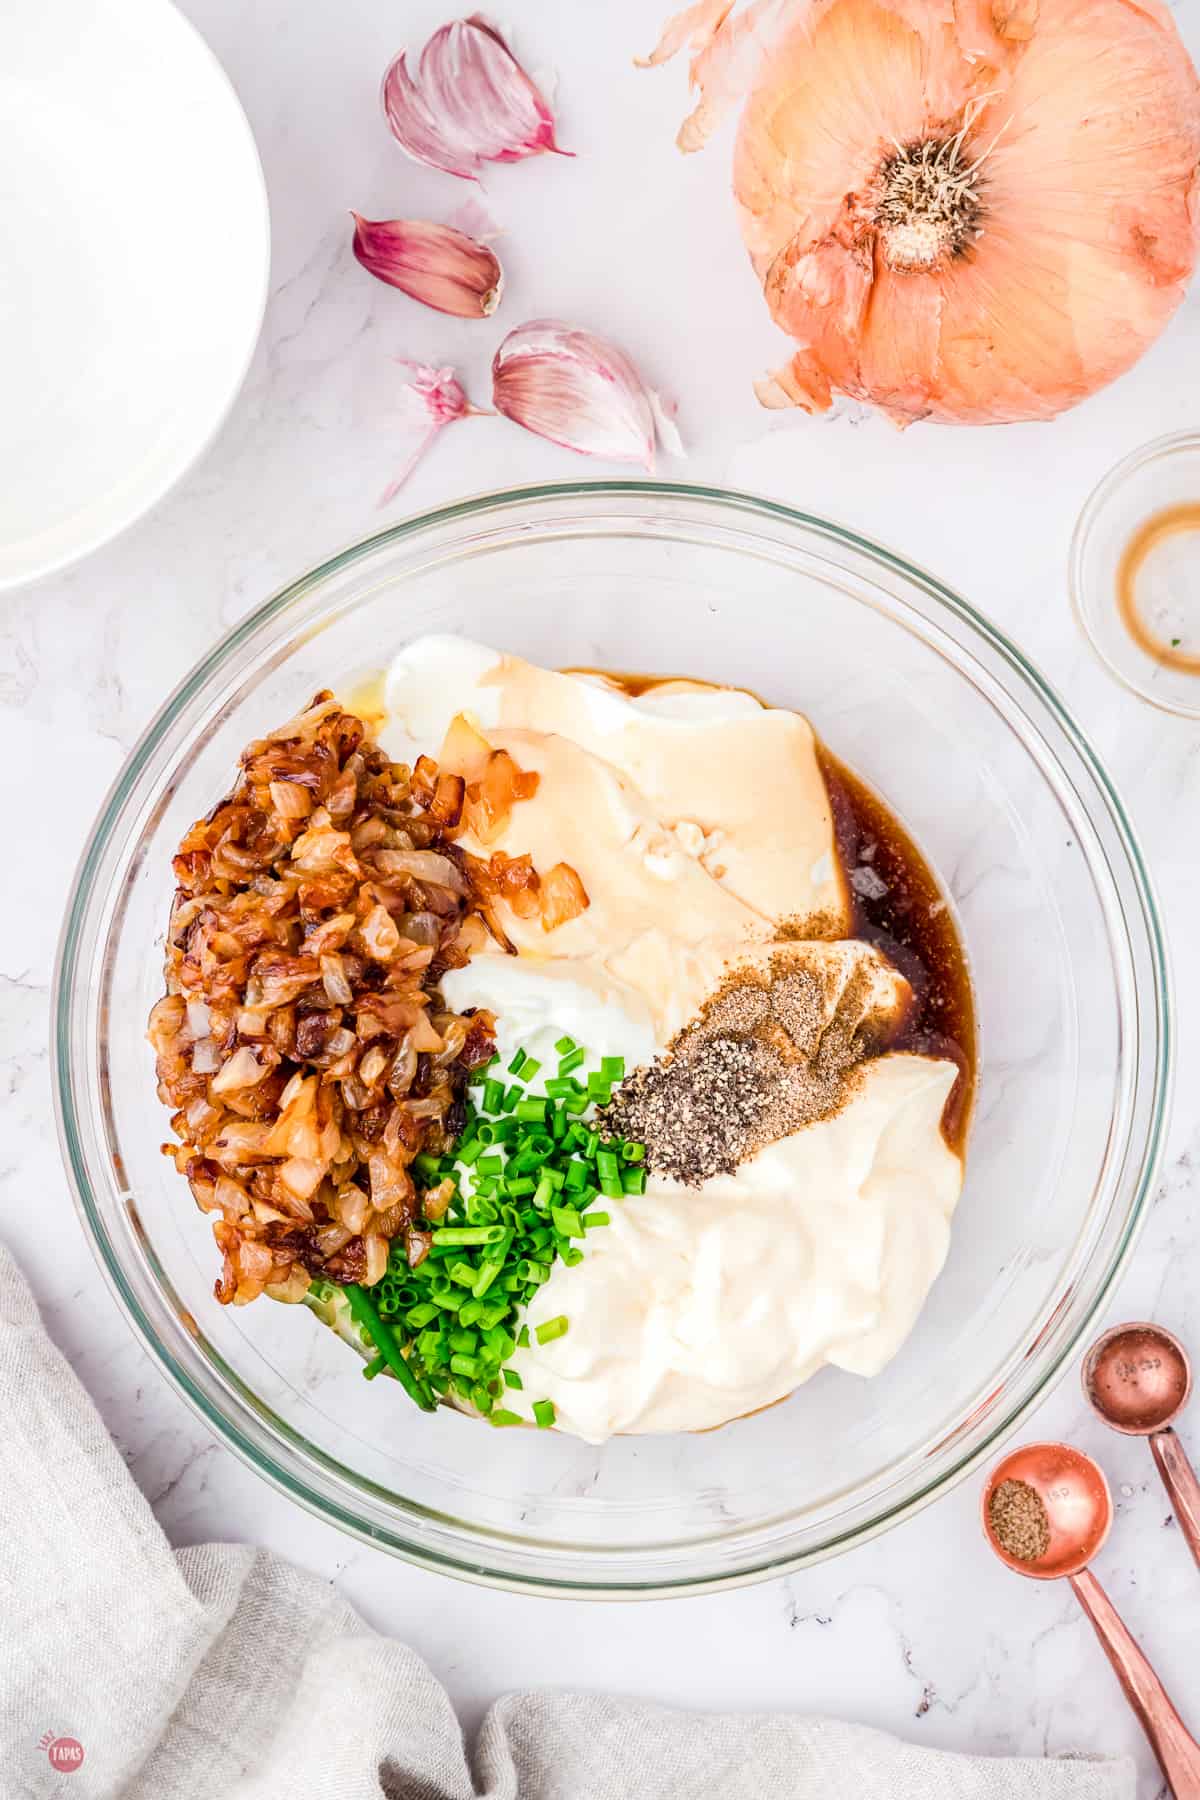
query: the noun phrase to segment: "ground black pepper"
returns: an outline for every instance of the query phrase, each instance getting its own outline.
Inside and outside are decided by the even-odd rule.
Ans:
[[[835,974],[828,965],[804,968],[801,946],[774,956],[768,966],[738,969],[705,1007],[699,1019],[676,1037],[665,1055],[637,1070],[619,1086],[601,1117],[607,1133],[644,1142],[648,1170],[695,1187],[712,1175],[732,1173],[739,1163],[766,1145],[840,1109],[856,1083],[860,1062],[885,1045],[863,1022],[867,976],[855,972],[834,996],[827,989]]]

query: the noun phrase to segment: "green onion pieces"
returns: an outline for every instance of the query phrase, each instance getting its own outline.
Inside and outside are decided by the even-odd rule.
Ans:
[[[462,1132],[454,1149],[438,1157],[424,1152],[411,1166],[419,1191],[452,1182],[452,1196],[436,1221],[427,1222],[431,1247],[416,1268],[409,1268],[404,1240],[393,1241],[386,1273],[370,1290],[351,1284],[344,1291],[364,1345],[373,1353],[365,1371],[370,1379],[387,1368],[421,1409],[433,1410],[440,1399],[458,1397],[500,1426],[518,1424],[553,1425],[556,1411],[549,1399],[533,1399],[528,1413],[514,1411],[514,1402],[525,1404],[521,1377],[506,1366],[517,1347],[531,1340],[521,1315],[560,1259],[571,1266],[583,1257],[579,1241],[611,1220],[611,1203],[644,1188],[643,1144],[601,1139],[583,1118],[625,1074],[622,1058],[603,1057],[598,1071],[579,1078],[588,1054],[567,1035],[557,1040],[558,1071],[543,1083],[544,1095],[528,1095],[522,1086],[540,1073],[541,1064],[519,1049],[504,1072],[515,1079],[506,1088],[497,1058],[474,1074]],[[560,1313],[534,1329],[538,1345],[549,1344],[569,1332],[569,1319]]]

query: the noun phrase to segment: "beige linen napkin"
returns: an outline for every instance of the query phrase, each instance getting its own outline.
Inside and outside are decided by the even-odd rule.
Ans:
[[[469,1754],[447,1696],[412,1649],[371,1632],[328,1584],[266,1552],[240,1545],[207,1545],[173,1553],[88,1398],[44,1330],[26,1283],[0,1245],[0,1795],[5,1800],[486,1800],[1002,1800],[1134,1800],[1130,1762],[1005,1760],[956,1756],[912,1747],[878,1732],[828,1720],[785,1716],[691,1715],[625,1700],[552,1692],[510,1695],[493,1706]]]

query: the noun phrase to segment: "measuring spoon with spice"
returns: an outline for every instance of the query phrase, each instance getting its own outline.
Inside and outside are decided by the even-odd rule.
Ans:
[[[1181,1531],[1196,1561],[1200,1566],[1200,1482],[1172,1424],[1190,1397],[1192,1381],[1190,1360],[1181,1343],[1162,1327],[1145,1321],[1115,1327],[1100,1338],[1087,1355],[1082,1370],[1084,1394],[1102,1421],[1123,1434],[1146,1436]]]
[[[1013,1451],[993,1469],[982,1495],[982,1522],[989,1544],[1004,1563],[1016,1573],[1040,1580],[1067,1579],[1092,1625],[1155,1754],[1175,1800],[1200,1800],[1200,1746],[1190,1735],[1152,1667],[1119,1616],[1088,1565],[1104,1543],[1112,1523],[1112,1499],[1104,1474],[1092,1458],[1062,1443],[1038,1443]]]

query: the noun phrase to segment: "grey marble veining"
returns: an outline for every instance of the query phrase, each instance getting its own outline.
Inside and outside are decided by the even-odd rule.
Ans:
[[[0,905],[0,1226],[33,1280],[47,1317],[174,1542],[241,1537],[263,1542],[335,1579],[373,1624],[413,1641],[448,1685],[469,1725],[503,1687],[569,1682],[702,1706],[820,1709],[891,1728],[922,1743],[995,1752],[1133,1751],[1142,1772],[1140,1800],[1159,1794],[1158,1775],[1089,1631],[1064,1589],[1018,1581],[989,1559],[978,1536],[976,1479],[886,1537],[810,1572],[734,1594],[641,1607],[556,1604],[448,1584],[349,1541],[290,1505],[212,1441],[133,1341],[82,1245],[60,1170],[49,1102],[47,997],[59,914],[83,838],[106,787],[154,709],[214,637],[286,579],[392,516],[491,485],[600,472],[497,421],[473,420],[448,430],[386,515],[376,503],[402,456],[392,356],[454,362],[479,405],[500,326],[550,312],[606,327],[678,403],[690,460],[666,469],[787,499],[905,550],[994,616],[1059,688],[1120,786],[1148,854],[1171,935],[1179,1013],[1178,1098],[1161,1182],[1140,1248],[1108,1316],[1155,1315],[1200,1346],[1200,1032],[1190,1008],[1200,986],[1195,928],[1200,728],[1153,713],[1113,685],[1093,661],[1069,615],[1065,576],[1070,527],[1089,489],[1109,465],[1146,438],[1197,424],[1200,290],[1134,373],[1054,426],[901,434],[857,410],[826,424],[760,413],[748,381],[780,351],[743,257],[726,197],[728,143],[686,162],[670,146],[684,97],[682,70],[637,76],[630,66],[658,21],[634,0],[588,8],[515,0],[507,15],[531,61],[557,67],[564,140],[579,157],[499,171],[487,182],[509,275],[502,313],[490,326],[439,318],[369,279],[351,258],[347,212],[444,216],[463,201],[460,185],[404,161],[376,116],[376,83],[404,28],[414,44],[446,14],[429,0],[397,10],[362,0],[296,9],[280,0],[184,0],[242,92],[267,167],[275,234],[272,297],[262,342],[239,406],[202,464],[148,520],[67,575],[6,599],[0,609],[0,770],[10,855]],[[1037,1412],[1031,1431],[1069,1435],[1105,1462],[1119,1513],[1099,1570],[1193,1724],[1200,1725],[1200,1589],[1142,1444],[1108,1435],[1088,1415],[1072,1376]],[[1200,5],[1184,0],[1177,15],[1195,50],[1200,44]]]

